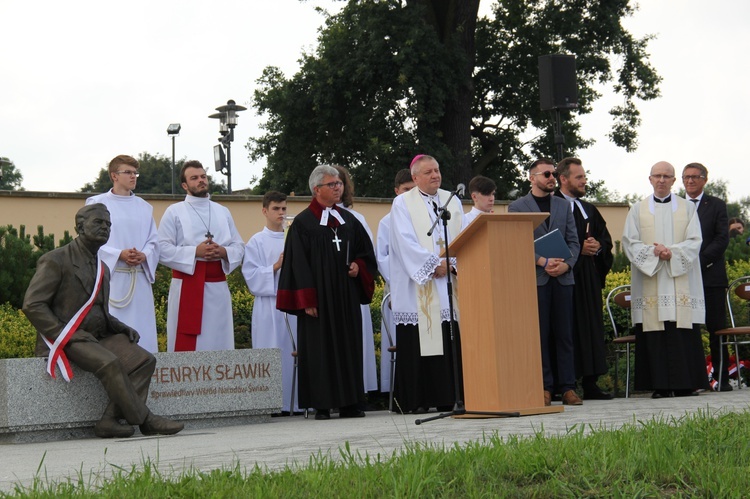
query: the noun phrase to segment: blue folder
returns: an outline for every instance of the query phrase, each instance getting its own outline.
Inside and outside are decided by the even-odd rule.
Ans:
[[[554,229],[554,230],[542,236],[534,241],[535,253],[546,258],[561,258],[566,259],[573,256],[559,229]]]

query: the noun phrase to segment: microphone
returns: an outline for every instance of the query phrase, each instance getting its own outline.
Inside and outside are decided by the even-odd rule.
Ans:
[[[465,184],[461,183],[459,183],[456,188],[455,193],[458,197],[463,197],[465,193]]]

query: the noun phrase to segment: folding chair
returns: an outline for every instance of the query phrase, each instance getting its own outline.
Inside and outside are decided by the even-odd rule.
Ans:
[[[392,412],[395,379],[396,353],[397,348],[393,337],[390,330],[390,321],[385,319],[387,318],[385,311],[386,307],[390,307],[390,293],[386,293],[381,303],[381,314],[383,327],[388,338],[390,345],[387,350],[390,355],[390,382],[389,405],[389,411]],[[381,348],[381,356],[383,352]]]
[[[296,387],[298,372],[298,355],[296,342],[288,318],[288,314],[284,312],[284,318],[291,342],[293,350],[291,354],[294,359],[293,375],[292,384],[290,404],[290,415],[294,415],[295,411],[295,401]],[[304,417],[308,419],[308,409],[304,407]]]
[[[742,305],[750,300],[750,276],[744,276],[732,281],[727,288],[726,300],[731,324],[731,327],[720,330],[714,333],[719,337],[720,341],[719,387],[723,381],[721,378],[724,360],[723,355],[724,347],[730,344],[734,345],[734,350],[737,369],[738,389],[741,389],[742,384],[739,345],[745,345],[750,344],[750,339],[738,340],[738,337],[744,336],[745,337],[750,336],[750,326],[736,326],[736,318]],[[733,304],[732,298],[733,293],[743,301]]]
[[[633,329],[631,316],[629,312],[631,307],[631,288],[630,284],[616,286],[608,294],[606,300],[606,307],[612,326],[614,333],[613,343],[615,346],[615,379],[614,386],[615,396],[618,396],[619,360],[619,356],[624,353],[626,356],[626,377],[625,398],[629,398],[629,393],[631,366],[631,345],[635,346],[635,335],[631,334]],[[613,303],[621,309],[628,311],[626,324],[621,334],[616,322],[614,312],[612,308]]]

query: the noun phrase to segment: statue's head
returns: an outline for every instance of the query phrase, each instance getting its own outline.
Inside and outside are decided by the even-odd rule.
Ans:
[[[97,249],[106,243],[109,238],[111,226],[110,214],[106,206],[100,203],[87,205],[77,211],[75,219],[76,223],[75,228],[78,235],[89,248],[95,247]]]

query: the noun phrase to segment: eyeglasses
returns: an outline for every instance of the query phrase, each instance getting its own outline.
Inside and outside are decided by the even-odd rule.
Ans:
[[[703,179],[707,178],[703,175],[683,175],[681,179],[685,182],[690,181],[698,181],[699,179]]]
[[[673,175],[657,174],[655,175],[650,175],[650,177],[651,177],[658,180],[670,180],[675,178],[675,176]]]
[[[331,182],[324,184],[320,184],[316,187],[323,187],[325,186],[331,189],[337,188],[338,187],[339,188],[343,186],[343,182],[339,181],[334,181],[336,182]]]
[[[539,172],[533,173],[530,175],[542,175],[546,178],[544,179],[550,179],[548,178],[553,177],[557,178],[557,173],[553,171],[543,171],[545,172]]]
[[[125,174],[131,176],[139,177],[139,173],[136,171],[116,171],[115,174]]]

